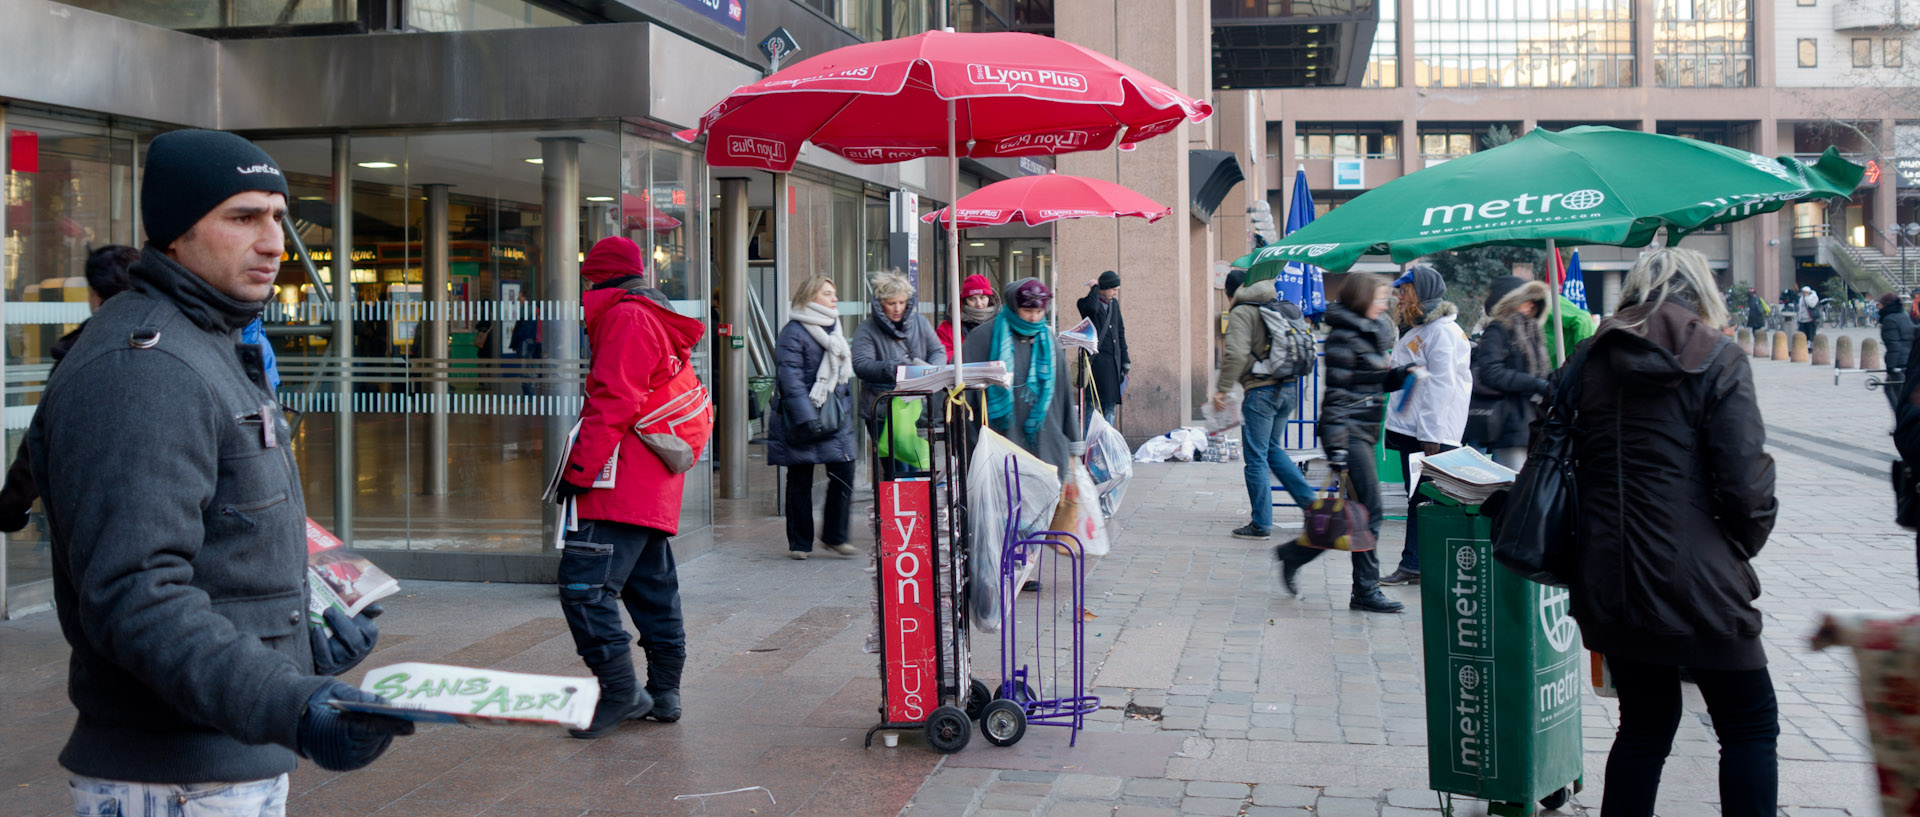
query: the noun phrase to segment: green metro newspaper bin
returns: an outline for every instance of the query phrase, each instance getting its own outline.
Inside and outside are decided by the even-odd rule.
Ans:
[[[1432,790],[1488,800],[1492,815],[1531,817],[1539,807],[1556,808],[1583,787],[1581,710],[1585,681],[1578,627],[1569,615],[1567,590],[1534,583],[1495,563],[1491,553],[1491,518],[1481,515],[1479,506],[1460,504],[1427,484],[1419,489],[1434,501],[1418,506],[1430,779]]]

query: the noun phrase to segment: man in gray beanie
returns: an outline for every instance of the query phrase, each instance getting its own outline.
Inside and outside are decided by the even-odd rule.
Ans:
[[[326,629],[308,624],[304,504],[297,469],[287,447],[289,428],[267,388],[260,346],[240,341],[239,332],[271,298],[283,248],[287,185],[272,158],[243,138],[223,132],[187,130],[162,134],[149,146],[140,205],[149,240],[130,272],[133,288],[105,303],[52,377],[27,435],[27,448],[51,529],[55,607],[71,651],[68,688],[79,717],[58,760],[71,772],[75,814],[157,815],[186,802],[223,815],[281,815],[297,753],[330,770],[348,770],[367,765],[412,724],[399,719],[341,713],[332,702],[380,700],[330,677],[359,663],[378,638],[371,610],[351,619],[330,609]]]

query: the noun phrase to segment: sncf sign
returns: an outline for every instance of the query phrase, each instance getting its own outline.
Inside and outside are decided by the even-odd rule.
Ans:
[[[881,530],[880,571],[883,651],[885,659],[887,720],[897,723],[924,721],[939,704],[935,605],[938,601],[933,550],[930,505],[930,481],[880,482],[877,493]]]

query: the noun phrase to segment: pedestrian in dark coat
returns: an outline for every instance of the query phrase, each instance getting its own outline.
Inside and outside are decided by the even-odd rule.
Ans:
[[[1907,370],[1907,362],[1914,345],[1916,325],[1907,313],[1901,299],[1896,293],[1885,293],[1878,300],[1878,324],[1884,351],[1883,360],[1887,373],[1883,390],[1891,403],[1897,404]]]
[[[1747,359],[1724,332],[1728,318],[1704,256],[1690,249],[1666,248],[1641,257],[1623,283],[1621,307],[1585,348],[1575,403],[1574,459],[1579,496],[1569,583],[1570,608],[1588,648],[1605,655],[1620,699],[1620,726],[1607,766],[1603,812],[1610,817],[1641,817],[1652,813],[1663,764],[1682,714],[1679,671],[1685,667],[1700,687],[1720,743],[1722,814],[1741,817],[1775,815],[1777,708],[1761,638],[1760,583],[1749,562],[1764,547],[1777,515],[1774,459],[1764,450],[1764,428]]]
[[[53,374],[25,437],[32,471],[49,520],[55,612],[70,648],[65,689],[78,714],[58,762],[68,770],[76,814],[119,813],[121,802],[187,802],[230,813],[281,813],[297,754],[337,772],[366,766],[412,725],[399,719],[342,714],[332,701],[383,701],[332,677],[370,654],[378,632],[370,616],[325,615],[330,631],[309,624],[305,503],[296,462],[286,443],[287,424],[269,392],[259,348],[238,338],[271,297],[283,254],[287,191],[281,172],[264,150],[231,133],[185,129],[156,136],[147,151],[139,203],[148,242],[130,273],[134,288],[107,301]]]
[[[868,316],[855,331],[851,340],[854,370],[861,381],[861,417],[869,421],[875,420],[874,404],[878,395],[894,388],[897,367],[903,365],[937,365],[947,362],[946,350],[929,322],[915,311],[913,300],[916,293],[906,277],[894,273],[881,273],[872,280],[874,299]]]
[[[1340,286],[1337,299],[1327,305],[1326,320],[1330,329],[1324,344],[1325,376],[1318,431],[1332,470],[1344,474],[1352,492],[1348,499],[1361,503],[1368,510],[1370,531],[1378,536],[1382,521],[1383,506],[1375,467],[1374,448],[1384,416],[1387,394],[1400,389],[1414,365],[1393,366],[1392,358],[1397,332],[1385,315],[1390,299],[1387,279],[1367,273],[1349,273]],[[1351,552],[1353,575],[1349,609],[1395,614],[1405,607],[1380,591],[1377,550]],[[1283,583],[1290,594],[1297,595],[1295,573],[1325,551],[1291,543],[1276,547],[1276,558],[1281,562]]]
[[[1748,328],[1756,332],[1766,328],[1768,315],[1767,305],[1754,289],[1750,288],[1747,291],[1747,302],[1746,307]],[[1898,296],[1894,296],[1895,302],[1899,300]]]
[[[1465,443],[1489,451],[1496,461],[1517,471],[1524,465],[1531,424],[1536,412],[1536,400],[1550,390],[1546,377],[1552,372],[1540,319],[1554,294],[1547,284],[1510,276],[1495,282],[1487,300],[1488,322],[1471,357],[1472,388]]]
[[[839,327],[836,289],[829,278],[815,275],[801,284],[790,306],[791,321],[781,330],[775,354],[775,396],[769,434],[768,463],[788,467],[785,511],[789,558],[800,560],[812,552],[814,536],[813,509],[814,465],[824,465],[829,482],[822,517],[821,539],[826,548],[845,557],[857,551],[848,543],[853,486],[858,452],[853,398],[850,389],[852,362],[850,347]],[[791,430],[814,422],[830,402],[838,406],[842,424],[833,435],[810,441],[795,441]]]
[[[1088,294],[1076,302],[1081,318],[1092,320],[1098,339],[1098,353],[1092,357],[1092,373],[1103,416],[1110,423],[1114,422],[1117,407],[1123,400],[1123,386],[1129,374],[1131,364],[1123,317],[1118,299],[1122,282],[1116,272],[1109,270],[1103,272],[1090,286]]]

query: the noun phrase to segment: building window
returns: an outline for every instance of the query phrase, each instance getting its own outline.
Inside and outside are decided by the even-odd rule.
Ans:
[[[1903,53],[1902,55],[1903,41],[1898,39],[1886,39],[1882,41],[1883,51],[1883,66],[1891,68],[1902,67]]]
[[[1486,142],[1492,128],[1497,124],[1507,129],[1508,135],[1517,132],[1517,127],[1511,123],[1435,123],[1419,127],[1419,149],[1421,157],[1429,159],[1443,159],[1464,156],[1489,147]]]
[[[1293,159],[1297,160],[1328,159],[1339,157],[1380,158],[1397,158],[1399,154],[1397,124],[1364,124],[1300,123],[1296,128]]]
[[[1654,53],[1655,85],[1662,87],[1747,87],[1754,84],[1752,14],[1749,0],[1675,0],[1655,4]]]
[[[1797,5],[1803,7],[1813,7],[1817,5],[1817,0],[1797,0]]]
[[[1629,87],[1638,84],[1634,75],[1633,2],[1624,0],[1414,0],[1414,85],[1422,87],[1500,87],[1567,88]]]
[[[576,21],[553,11],[523,0],[414,0],[405,5],[409,27],[423,31],[446,32],[553,27],[579,25]]]
[[[1871,39],[1865,38],[1855,38],[1851,40],[1852,64],[1854,68],[1867,68],[1872,66]]]
[[[1807,38],[1797,39],[1798,67],[1805,68],[1817,67],[1817,43],[1815,39]]]
[[[1397,21],[1396,17],[1398,2],[1391,1],[1379,3],[1380,18],[1369,56],[1369,60],[1361,87],[1372,88],[1399,88],[1398,63]]]

